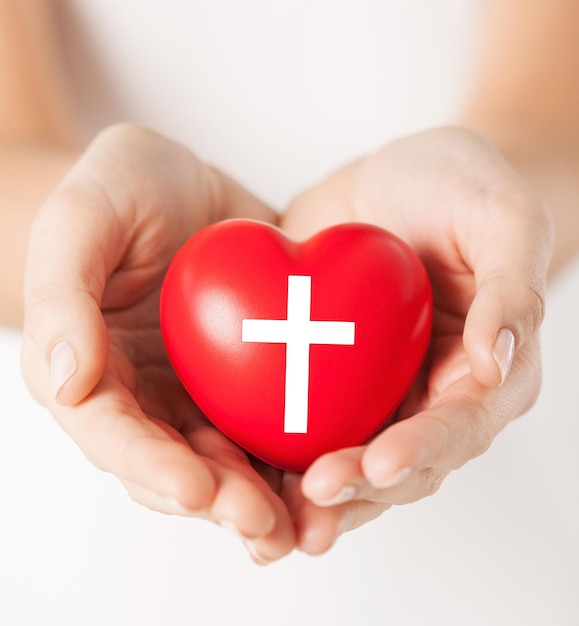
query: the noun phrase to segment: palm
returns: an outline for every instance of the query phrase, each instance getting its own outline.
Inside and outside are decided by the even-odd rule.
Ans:
[[[167,357],[159,326],[159,305],[160,289],[156,288],[143,299],[120,310],[104,312],[104,316],[108,326],[111,346],[108,373],[119,381],[118,401],[122,402],[125,394],[134,398],[145,415],[176,442],[184,443],[211,464],[215,464],[234,470],[247,479],[257,484],[262,483],[247,454],[234,443],[216,429],[197,407],[177,377]],[[267,488],[264,482],[260,487]]]
[[[433,493],[449,470],[458,467],[485,450],[502,427],[528,407],[536,393],[538,353],[534,337],[518,349],[507,383],[497,387],[505,373],[498,368],[493,349],[499,329],[517,319],[517,312],[502,307],[528,280],[529,268],[519,260],[540,251],[539,258],[544,264],[544,252],[548,250],[548,223],[543,241],[537,235],[542,211],[528,199],[518,178],[492,149],[468,132],[444,129],[393,142],[372,156],[345,167],[314,188],[303,193],[290,205],[283,225],[296,239],[303,239],[332,224],[354,221],[371,223],[395,233],[415,250],[427,269],[433,289],[434,313],[431,344],[414,385],[385,430],[366,445],[325,455],[313,464],[303,478],[302,489],[308,498],[327,507],[342,502],[340,494],[357,494],[349,514],[351,528],[371,518],[392,503],[410,502]],[[378,504],[365,511],[363,502]],[[517,271],[521,282],[511,282]]]
[[[162,280],[172,256],[190,235],[214,220],[243,214],[256,219],[273,220],[273,212],[226,176],[200,162],[182,146],[146,129],[123,124],[104,131],[91,145],[38,216],[31,244],[34,285],[51,285],[49,298],[32,294],[31,299],[41,302],[28,317],[28,329],[41,328],[58,336],[47,340],[49,353],[62,336],[46,319],[65,329],[64,359],[55,379],[38,378],[46,352],[30,340],[24,352],[25,371],[29,372],[37,394],[93,463],[120,478],[134,500],[161,512],[203,517],[237,528],[243,538],[259,538],[269,558],[277,558],[292,549],[295,539],[289,512],[275,492],[281,489],[281,474],[265,467],[263,480],[246,454],[209,424],[182,387],[167,358],[159,328],[159,299]],[[66,235],[45,237],[46,232]]]
[[[125,308],[104,312],[104,317],[108,327],[110,342],[110,355],[108,369],[136,399],[145,414],[161,420],[179,432],[183,430],[186,424],[197,412],[194,404],[183,388],[172,370],[164,349],[160,331],[158,317],[159,290],[157,289],[142,300]]]
[[[393,143],[374,156],[353,164],[295,200],[284,216],[285,229],[299,240],[329,225],[353,220],[373,223],[396,233],[414,248],[425,263],[432,282],[435,310],[432,343],[417,381],[395,418],[400,421],[363,447],[338,451],[316,461],[304,476],[286,474],[255,461],[211,425],[193,403],[169,365],[159,329],[159,297],[162,279],[172,255],[190,234],[217,219],[240,216],[275,221],[272,211],[222,174],[202,164],[184,148],[145,129],[119,125],[100,135],[38,215],[30,239],[28,302],[22,367],[32,391],[95,464],[119,477],[135,500],[158,511],[205,517],[237,528],[250,549],[269,560],[281,557],[296,545],[309,552],[319,552],[330,546],[339,531],[368,521],[390,503],[414,500],[432,492],[432,467],[441,475],[481,452],[505,423],[528,406],[538,385],[537,340],[530,340],[540,318],[541,276],[549,253],[549,224],[538,206],[529,201],[519,181],[494,153],[467,134],[444,130]],[[516,325],[526,343],[517,349],[517,366],[499,391],[497,366],[489,349],[499,324]],[[392,470],[417,468],[400,490],[392,489]],[[313,505],[336,503],[336,494],[350,494],[354,485],[358,502],[338,507]],[[517,292],[505,309],[497,304],[509,289]]]
[[[431,407],[439,397],[452,383],[469,374],[469,367],[463,344],[463,337],[464,325],[467,311],[456,305],[456,298],[449,297],[447,285],[440,285],[432,281],[434,307],[432,335],[429,348],[416,382],[411,391],[396,413],[394,421],[407,418]]]

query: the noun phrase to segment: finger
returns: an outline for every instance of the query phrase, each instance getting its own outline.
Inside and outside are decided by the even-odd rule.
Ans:
[[[515,354],[538,329],[543,319],[547,272],[552,252],[552,226],[545,211],[532,200],[518,193],[509,195],[495,194],[488,199],[489,211],[472,212],[468,226],[470,233],[477,233],[465,240],[470,249],[463,251],[468,263],[474,269],[476,282],[476,295],[467,316],[464,332],[464,345],[473,375],[483,384],[491,387],[504,383],[510,369]]]
[[[80,401],[93,389],[102,376],[108,356],[108,336],[100,308],[100,303],[111,264],[116,262],[118,252],[114,252],[122,235],[116,232],[116,220],[110,216],[106,203],[100,207],[99,199],[88,192],[82,194],[63,192],[53,197],[40,213],[31,231],[26,288],[26,308],[23,349],[23,372],[32,391],[39,400],[46,402],[47,398],[55,396],[60,404],[70,405]],[[94,210],[79,210],[79,206],[94,204]]]
[[[269,501],[258,487],[238,472],[210,464],[216,483],[216,494],[209,511],[211,518],[219,524],[231,529],[235,528],[239,534],[249,539],[255,539],[271,533],[276,523],[276,516]]]
[[[345,449],[325,455],[312,464],[304,476],[302,483],[302,491],[305,497],[318,507],[332,507],[351,502],[364,502],[380,504],[388,504],[395,500],[392,489],[403,483],[413,474],[413,467],[403,467],[392,473],[388,480],[381,483],[379,488],[370,483],[364,472],[363,461],[366,451],[366,445],[353,448]]]
[[[275,522],[274,526],[270,532],[264,535],[259,536],[244,542],[253,560],[260,565],[266,565],[283,557],[290,553],[296,545],[296,535],[293,523],[283,502],[277,496],[269,501],[273,509]]]
[[[346,503],[357,504],[362,503],[389,506],[393,503],[400,504],[409,500],[406,494],[411,493],[414,500],[426,495],[426,491],[433,493],[435,473],[428,470],[420,470],[407,466],[391,473],[390,478],[382,482],[379,487],[371,483],[365,475],[362,463],[366,450],[365,446],[355,448],[342,450],[322,457],[312,465],[304,477],[302,484],[302,490],[305,497],[318,507],[335,507]],[[342,523],[349,528],[356,528],[354,520],[347,520]],[[361,509],[358,516],[365,517]],[[432,483],[425,488],[427,482]],[[431,473],[433,480],[429,481]]]
[[[277,560],[292,550],[295,544],[295,535],[292,522],[286,507],[280,498],[271,488],[269,483],[256,472],[244,451],[213,427],[209,425],[195,428],[186,434],[186,438],[196,453],[205,457],[216,481],[216,494],[207,515],[222,526],[232,531],[239,536],[256,562],[264,564]]]
[[[316,507],[312,502],[305,500],[294,518],[297,539],[296,544],[297,549],[309,555],[320,555],[330,550],[343,530],[341,524],[343,513],[340,506],[325,508]]]
[[[144,414],[129,391],[116,379],[106,374],[92,393],[83,401],[72,407],[62,406],[53,401],[49,406],[59,424],[77,444],[88,459],[98,468],[114,475],[132,486],[131,493],[139,503],[163,512],[179,507],[188,512],[200,514],[211,506],[216,492],[216,480],[204,459],[195,454],[180,435],[166,426],[162,428]]]
[[[119,478],[120,482],[122,483],[131,499],[137,504],[151,510],[167,515],[174,515],[186,517],[205,517],[202,510],[196,510],[194,511],[186,509],[178,500],[170,497],[162,496],[147,489],[139,484],[123,478]]]
[[[133,302],[161,275],[172,254],[187,236],[213,219],[229,218],[242,210],[259,219],[275,220],[275,213],[229,178],[199,162],[188,150],[146,129],[130,125],[118,125],[102,132],[39,213],[31,230],[26,285],[26,309],[23,372],[32,392],[41,401],[53,395],[64,406],[78,402],[92,390],[104,371],[107,355],[107,337],[100,306],[116,309]],[[126,271],[114,273],[122,262]]]
[[[376,519],[393,506],[387,502],[383,503],[366,500],[360,500],[341,507],[340,514],[341,519],[339,525],[340,534],[354,530]]]
[[[162,513],[194,516],[213,520],[229,530],[235,531],[245,543],[255,542],[257,548],[269,561],[282,557],[294,547],[294,534],[291,521],[280,500],[259,477],[252,477],[253,470],[248,462],[242,463],[238,448],[229,442],[230,449],[221,454],[221,463],[213,457],[220,457],[206,433],[212,432],[222,440],[228,441],[212,427],[200,428],[196,437],[184,438],[167,426],[145,416],[129,391],[116,379],[106,375],[87,399],[73,407],[51,406],[57,420],[66,432],[73,438],[90,461],[98,468],[116,475],[126,487],[130,496],[138,503]],[[196,454],[190,447],[189,438],[195,439],[194,444],[199,447]],[[264,542],[265,549],[257,545],[258,540]]]
[[[106,294],[107,306],[117,308],[137,300],[161,269],[175,238],[182,240],[188,231],[186,224],[202,222],[206,215],[203,204],[208,196],[197,162],[189,152],[145,129],[128,125],[119,125],[102,131],[41,210],[31,229],[25,291],[26,308],[24,332],[25,338],[23,355],[24,375],[33,393],[42,401],[54,395],[61,404],[70,405],[80,401],[93,389],[103,372],[107,359],[107,335],[100,309]],[[182,213],[183,219],[155,218],[167,214],[158,208],[184,204],[196,195],[198,201]],[[123,261],[127,268],[136,268],[127,283],[127,272],[113,273]],[[172,163],[163,170],[164,175],[159,175],[159,163]],[[160,226],[166,222],[173,226],[164,232]]]
[[[252,494],[246,490],[246,485],[241,481],[237,480],[232,472],[216,472],[222,478],[217,480],[216,491],[218,495],[210,509],[193,511],[186,509],[177,499],[162,497],[146,489],[142,486],[125,479],[120,479],[132,500],[152,510],[165,514],[201,518],[213,521],[238,538],[246,547],[253,561],[259,565],[267,565],[285,555],[293,549],[295,543],[293,528],[289,525],[289,532],[281,539],[275,536],[278,532],[273,529],[267,536],[261,537],[252,533],[260,533],[257,529],[249,530],[242,520],[232,521],[236,519],[235,511],[241,511],[255,505],[260,508],[261,502],[252,500]],[[225,516],[220,510],[220,502],[225,502]]]
[[[278,497],[271,493],[265,483],[260,484],[238,471],[216,465],[212,467],[216,481],[216,495],[209,511],[209,516],[219,524],[238,535],[255,562],[261,565],[265,565],[279,559],[289,553],[295,545],[294,530],[287,511]]]
[[[315,506],[312,502],[305,500],[296,516],[295,522],[297,535],[297,549],[309,555],[320,555],[331,549],[341,535],[356,529],[374,520],[392,506],[388,503],[378,503],[366,500],[355,501],[345,504],[322,508]]]
[[[413,501],[436,491],[445,475],[452,469],[456,469],[487,450],[496,436],[509,421],[528,410],[536,397],[540,382],[537,340],[529,342],[520,350],[507,383],[501,387],[490,389],[483,386],[469,374],[447,388],[433,406],[419,414],[392,425],[374,439],[366,448],[361,463],[364,476],[375,489],[389,491],[380,495],[381,499],[397,504]]]
[[[329,550],[341,532],[340,525],[341,516],[338,511],[338,507],[328,508],[317,507],[310,501],[303,496],[300,485],[301,478],[299,474],[288,473],[284,475],[282,491],[282,497],[288,508],[293,519],[296,535],[296,548],[310,555],[319,555]]]
[[[365,489],[366,480],[360,463],[364,453],[364,447],[359,447],[343,449],[332,453],[326,454],[316,460],[308,469],[302,479],[301,487],[303,495],[319,507],[332,507],[352,500],[360,496],[361,491]]]
[[[466,387],[466,381],[463,379],[455,384],[455,393],[428,410],[391,426],[378,436],[367,446],[361,462],[364,475],[376,489],[389,489],[406,482],[410,475],[426,468],[441,467],[452,469],[460,467],[467,461],[483,453],[503,424],[493,423],[492,417],[483,405],[460,391]],[[478,384],[470,377],[472,387]]]
[[[284,485],[284,498],[292,511],[296,530],[296,545],[299,550],[311,555],[318,555],[328,551],[340,535],[375,519],[391,506],[389,503],[378,503],[366,500],[357,500],[345,503],[322,507],[318,506],[308,499],[301,493],[298,476],[290,474]]]

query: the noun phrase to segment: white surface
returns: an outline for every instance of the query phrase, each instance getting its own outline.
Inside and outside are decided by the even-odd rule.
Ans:
[[[19,334],[0,331],[0,625],[5,626],[86,626],[221,625],[225,624],[280,625],[513,626],[571,626],[579,623],[579,582],[578,413],[576,397],[579,344],[579,265],[552,292],[544,332],[545,376],[543,393],[533,412],[506,429],[486,455],[450,476],[437,496],[417,504],[392,510],[377,521],[343,538],[328,555],[313,559],[297,554],[264,570],[253,565],[236,539],[204,522],[165,517],[133,505],[113,478],[94,470],[49,417],[29,399],[18,374]],[[68,0],[75,6],[75,22],[84,36],[83,55],[76,55],[77,70],[86,62],[84,98],[92,88],[95,109],[104,107],[103,84],[114,92],[109,112],[142,121],[180,139],[277,205],[337,165],[400,134],[449,120],[465,86],[475,12],[459,1],[305,1],[282,2],[219,0],[140,2],[136,0]]]
[[[551,295],[549,314],[544,328],[545,378],[541,399],[532,412],[507,428],[488,453],[450,476],[436,496],[416,504],[391,510],[377,521],[341,539],[329,554],[315,559],[296,554],[264,570],[253,565],[236,539],[206,522],[161,516],[132,504],[114,479],[93,469],[42,409],[28,398],[17,370],[19,334],[6,331],[0,332],[0,487],[2,495],[0,546],[0,623],[4,626],[54,625],[125,626],[253,624],[364,626],[480,625],[573,626],[579,623],[578,583],[579,579],[579,512],[577,492],[579,423],[576,402],[578,335],[573,327],[579,315],[579,265]]]
[[[242,0],[193,0],[187,4],[179,0],[67,0],[69,28],[78,34],[70,40],[70,60],[75,69],[83,102],[101,123],[119,117],[145,123],[185,143],[204,158],[221,167],[277,207],[282,207],[296,192],[332,171],[335,167],[383,144],[387,139],[452,120],[470,76],[474,23],[478,18],[475,4],[458,0],[403,0]]]
[[[311,320],[311,276],[290,276],[288,277],[287,304],[287,320],[257,319],[243,319],[242,324],[242,342],[279,343],[286,344],[285,373],[284,433],[308,433],[309,370],[310,356],[310,345],[354,345],[355,329],[355,322]]]

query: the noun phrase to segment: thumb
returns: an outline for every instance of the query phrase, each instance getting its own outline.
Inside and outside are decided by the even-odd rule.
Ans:
[[[107,207],[101,207],[97,210],[82,210],[86,207],[92,208],[90,194],[84,194],[81,200],[72,189],[62,189],[55,194],[40,211],[31,230],[25,289],[25,316],[22,355],[23,375],[33,395],[44,405],[53,397],[62,405],[76,404],[87,396],[101,379],[108,359],[108,341],[107,330],[100,307],[100,301],[104,290],[107,272],[105,257],[115,239],[113,222],[104,215]]]
[[[492,387],[502,384],[507,377],[516,352],[532,336],[538,331],[544,316],[547,273],[552,251],[552,227],[548,214],[538,205],[527,200],[506,206],[498,201],[492,210],[496,215],[488,215],[476,230],[477,247],[471,254],[471,266],[475,272],[476,293],[466,319],[463,340],[472,373],[485,386]]]

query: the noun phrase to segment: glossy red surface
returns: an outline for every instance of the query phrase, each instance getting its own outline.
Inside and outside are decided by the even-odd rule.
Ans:
[[[245,220],[230,220],[207,227],[192,237],[176,255],[166,275],[161,298],[161,327],[169,358],[186,389],[214,425],[256,457],[285,470],[302,471],[322,453],[363,443],[388,421],[413,384],[429,344],[432,320],[432,295],[427,273],[415,253],[397,237],[377,227],[359,224],[334,226],[299,244],[289,240],[280,230],[262,223]],[[307,433],[284,432],[287,343],[264,343],[242,340],[243,320],[287,320],[289,276],[311,276],[311,321],[354,322],[354,345],[315,344],[309,346],[309,375],[307,379]]]

